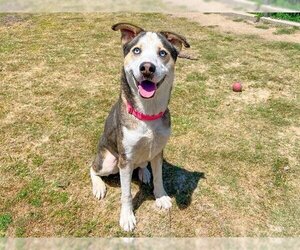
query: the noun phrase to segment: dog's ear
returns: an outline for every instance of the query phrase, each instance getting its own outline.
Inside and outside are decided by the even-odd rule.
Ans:
[[[121,40],[123,45],[129,42],[137,36],[140,32],[144,31],[143,29],[139,27],[129,23],[118,23],[114,25],[113,24],[112,28],[115,32],[116,31],[120,30],[121,32]]]
[[[166,31],[161,31],[160,34],[162,34],[177,50],[179,53],[182,49],[182,45],[183,46],[189,49],[190,45],[187,41],[186,38],[178,34],[172,32]]]

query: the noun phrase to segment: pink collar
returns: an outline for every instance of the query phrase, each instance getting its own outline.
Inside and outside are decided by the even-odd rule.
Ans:
[[[156,120],[160,118],[164,115],[165,112],[160,112],[159,114],[151,115],[144,114],[140,112],[133,108],[133,107],[127,100],[127,109],[128,113],[133,115],[134,116],[138,119],[144,121],[151,121]]]

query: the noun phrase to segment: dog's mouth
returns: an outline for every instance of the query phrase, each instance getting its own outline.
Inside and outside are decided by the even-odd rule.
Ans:
[[[154,82],[149,80],[144,80],[140,82],[138,82],[134,76],[133,74],[133,76],[136,82],[138,90],[139,93],[142,98],[148,99],[153,98],[157,90],[163,82],[164,81],[166,76],[164,76],[162,80],[157,83]]]
[[[141,97],[148,99],[153,97],[155,95],[157,88],[156,84],[153,82],[148,80],[144,80],[138,84],[138,91]]]

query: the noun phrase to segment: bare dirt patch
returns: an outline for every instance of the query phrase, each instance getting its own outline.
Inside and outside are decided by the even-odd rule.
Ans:
[[[237,94],[233,92],[229,97],[230,100],[226,103],[229,105],[232,101],[237,102],[242,102],[245,104],[251,104],[262,103],[266,102],[269,98],[271,94],[271,91],[267,89],[263,89],[255,88],[257,89],[248,88],[248,89],[237,95]]]
[[[192,0],[189,0],[184,2],[180,0],[163,0],[164,3],[168,5],[171,4],[171,5],[180,6],[183,10],[186,9],[187,9],[199,12],[211,12],[218,11],[229,12],[233,11],[233,7],[228,5],[221,2],[215,1]]]
[[[277,31],[277,27],[267,24],[263,24],[269,28],[265,29],[257,28],[258,23],[248,20],[242,18],[236,22],[237,18],[235,17],[231,17],[220,14],[207,14],[191,12],[187,13],[177,13],[172,15],[175,17],[184,17],[196,22],[200,23],[201,26],[214,28],[215,30],[220,31],[225,33],[229,33],[241,35],[250,35],[257,36],[270,41],[280,41],[300,43],[300,32],[299,30],[292,34],[285,34],[277,35],[273,33]]]

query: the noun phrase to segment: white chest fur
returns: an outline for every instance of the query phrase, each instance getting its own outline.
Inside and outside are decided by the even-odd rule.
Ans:
[[[148,122],[140,122],[136,129],[129,129],[125,127],[122,128],[123,134],[123,138],[122,142],[125,150],[126,158],[134,164],[138,164],[150,161],[158,154],[162,151],[166,144],[171,132],[171,128],[166,128],[163,124],[161,119],[157,120]]]

